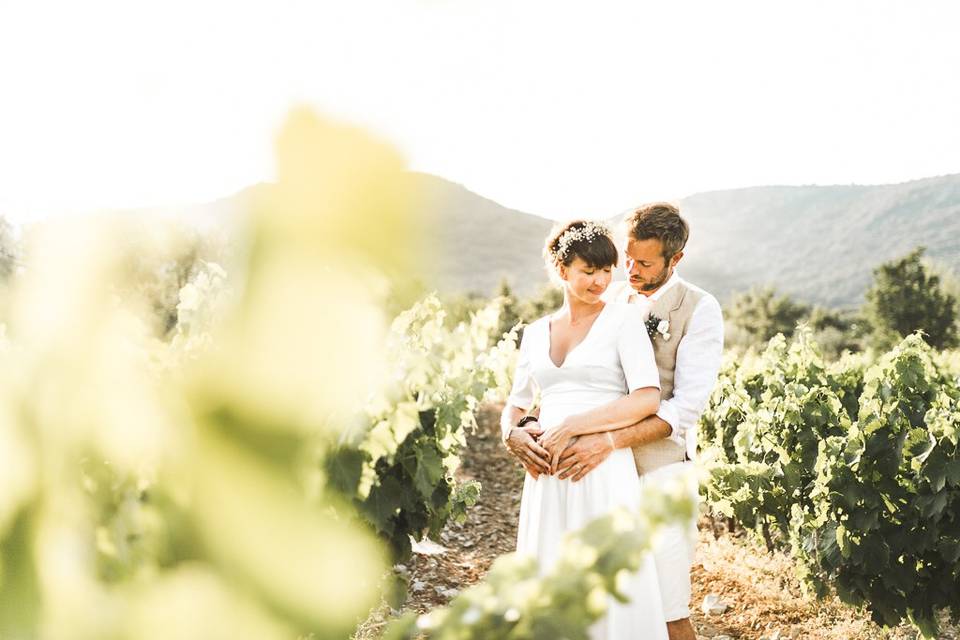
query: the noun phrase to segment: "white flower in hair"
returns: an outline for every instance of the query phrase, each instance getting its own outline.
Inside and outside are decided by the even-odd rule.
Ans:
[[[581,226],[568,229],[557,239],[557,248],[555,255],[558,259],[563,260],[572,244],[577,241],[591,241],[598,237],[604,236],[609,237],[613,236],[610,229],[602,223],[594,221],[587,221]]]

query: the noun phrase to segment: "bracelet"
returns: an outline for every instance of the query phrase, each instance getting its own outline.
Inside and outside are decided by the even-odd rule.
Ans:
[[[527,415],[522,417],[518,423],[517,422],[516,428],[521,428],[525,425],[530,422],[538,422],[538,417],[531,415]]]

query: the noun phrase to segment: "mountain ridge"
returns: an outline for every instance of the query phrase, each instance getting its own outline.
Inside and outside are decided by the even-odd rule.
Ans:
[[[802,301],[837,308],[858,306],[871,281],[873,269],[922,245],[931,259],[954,272],[960,272],[960,174],[946,174],[890,184],[872,185],[764,185],[705,191],[679,200],[681,212],[691,225],[691,235],[679,271],[687,279],[727,302],[735,293],[757,286],[771,286]],[[449,295],[467,294],[492,295],[505,279],[519,296],[536,295],[549,284],[542,256],[543,241],[556,221],[504,206],[453,181],[426,173],[410,172],[421,197],[421,213],[425,216],[423,269],[409,278],[419,280],[423,288]],[[174,216],[208,231],[220,228],[249,213],[258,185],[254,185],[204,204],[134,210],[147,215]],[[608,220],[619,228],[619,216]]]
[[[860,305],[872,278],[872,269],[923,244],[931,258],[956,271],[960,271],[960,174],[947,174],[890,184],[876,185],[767,185],[701,192],[679,200],[681,212],[691,225],[691,236],[679,272],[725,301],[738,291],[768,285],[803,301],[838,308]],[[518,293],[528,294],[548,284],[540,253],[542,242],[553,223],[539,216],[506,208],[454,182],[428,174],[417,174],[423,185],[435,192],[429,203],[434,219],[442,222],[444,239],[458,241],[456,251],[441,253],[439,264],[445,275],[428,283],[446,293],[469,292],[490,294],[504,277]],[[467,247],[482,259],[464,264]],[[505,225],[499,213],[517,217]],[[490,215],[479,225],[472,217]]]

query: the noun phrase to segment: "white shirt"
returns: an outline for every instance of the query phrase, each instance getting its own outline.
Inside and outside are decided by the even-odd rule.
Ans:
[[[670,439],[685,447],[691,459],[695,456],[697,441],[697,424],[716,383],[722,360],[724,333],[721,307],[716,298],[682,279],[675,269],[670,279],[659,289],[651,295],[639,294],[625,281],[612,282],[603,296],[606,300],[640,305],[646,319],[654,302],[677,283],[682,282],[688,287],[703,294],[696,306],[687,327],[687,332],[681,339],[677,351],[673,394],[671,398],[661,401],[657,415],[671,426]]]

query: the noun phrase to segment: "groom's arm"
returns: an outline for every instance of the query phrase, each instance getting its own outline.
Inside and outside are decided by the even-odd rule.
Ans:
[[[657,415],[652,415],[636,424],[620,429],[611,432],[615,448],[631,448],[639,446],[668,437],[672,432],[672,426]]]
[[[721,365],[723,348],[723,320],[720,305],[713,296],[705,295],[699,302],[690,320],[687,331],[678,346],[674,380],[674,387],[671,397],[662,401],[657,416],[671,428],[665,436],[687,448],[691,459],[695,453],[697,424],[716,383]]]
[[[656,415],[652,415],[635,424],[608,432],[583,435],[565,449],[560,458],[558,478],[563,479],[570,478],[577,482],[607,458],[615,449],[635,447],[668,437],[672,430],[671,426]]]
[[[562,422],[561,429],[567,430],[572,436],[580,436],[595,433],[618,430],[631,425],[640,417],[645,418],[655,414],[660,404],[660,390],[656,387],[645,387],[634,390],[627,395],[585,412],[569,416]]]

